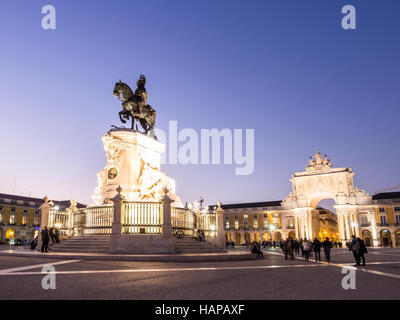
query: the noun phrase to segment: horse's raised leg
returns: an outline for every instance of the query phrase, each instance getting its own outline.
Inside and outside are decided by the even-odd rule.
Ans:
[[[147,121],[146,123],[145,119],[140,118],[140,119],[139,121],[142,127],[145,131],[144,133],[147,135],[149,129],[148,128]]]
[[[122,111],[120,111],[119,114],[120,121],[123,123],[127,123],[126,122],[122,117],[122,113],[123,114],[126,112],[124,110]]]

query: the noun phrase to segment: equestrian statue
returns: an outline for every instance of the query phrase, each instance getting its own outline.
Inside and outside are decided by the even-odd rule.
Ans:
[[[156,112],[151,106],[147,104],[147,93],[145,88],[146,80],[145,75],[140,75],[135,92],[133,92],[127,84],[121,82],[121,80],[115,84],[113,95],[121,101],[122,103],[123,110],[119,112],[119,116],[122,123],[126,123],[130,116],[132,122],[131,129],[134,129],[134,123],[136,119],[145,131],[144,133],[147,134],[150,130],[150,135],[155,138],[154,131]]]

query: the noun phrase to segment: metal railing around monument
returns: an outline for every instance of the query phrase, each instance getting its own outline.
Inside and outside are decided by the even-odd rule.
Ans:
[[[195,236],[194,231],[196,227],[196,213],[187,208],[182,208],[172,207],[171,210],[171,219],[172,229],[174,230],[178,230],[176,229],[182,230],[185,236]]]
[[[123,234],[149,234],[156,235],[162,233],[162,202],[125,202],[122,204],[124,213],[123,224]]]
[[[124,213],[122,224],[122,234],[139,234],[158,235],[162,234],[162,202],[137,202],[127,201],[122,203],[122,209]],[[111,235],[114,212],[114,208],[112,204],[108,205],[91,206],[76,210],[74,214],[74,236],[99,235]],[[194,212],[186,208],[181,208],[171,207],[171,225],[174,230],[179,229],[183,231],[186,236],[194,236],[194,230],[196,226],[196,216]]]
[[[48,228],[55,226],[59,229],[59,235],[63,236],[68,235],[69,221],[70,217],[68,211],[66,211],[50,210],[49,213]]]
[[[98,206],[89,206],[85,208],[77,210],[74,215],[74,236],[89,235],[107,235],[111,234],[111,231],[113,219],[113,205],[100,205]]]
[[[216,228],[217,230],[217,214],[215,213],[201,213],[199,217],[199,229],[203,230],[204,233],[206,237],[215,237],[217,233]]]

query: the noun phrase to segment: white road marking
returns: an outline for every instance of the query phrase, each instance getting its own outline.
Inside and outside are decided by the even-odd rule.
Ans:
[[[52,262],[41,264],[26,266],[13,268],[0,270],[0,275],[7,275],[11,273],[20,271],[32,269],[37,268],[41,268],[45,266],[51,266],[77,262],[82,260],[66,260],[64,261],[56,262]]]
[[[109,273],[129,273],[152,272],[160,272],[193,271],[208,271],[231,270],[259,269],[292,268],[311,267],[321,267],[329,265],[317,264],[311,265],[280,265],[258,266],[251,266],[229,267],[204,267],[182,268],[165,268],[143,269],[123,269],[95,270],[80,270],[60,271],[56,271],[55,274],[86,274]],[[34,275],[43,274],[40,272],[20,272],[16,273],[12,273],[4,274],[0,273],[0,275]]]

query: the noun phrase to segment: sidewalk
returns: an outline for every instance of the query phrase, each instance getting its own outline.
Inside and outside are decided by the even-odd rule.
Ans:
[[[225,253],[183,254],[155,254],[143,255],[121,254],[93,253],[81,253],[51,252],[45,253],[23,248],[19,250],[12,249],[0,250],[0,256],[11,256],[20,257],[39,258],[62,259],[100,260],[119,261],[155,262],[207,262],[230,261],[255,260],[257,256],[250,253],[245,253],[238,251],[233,251]]]

